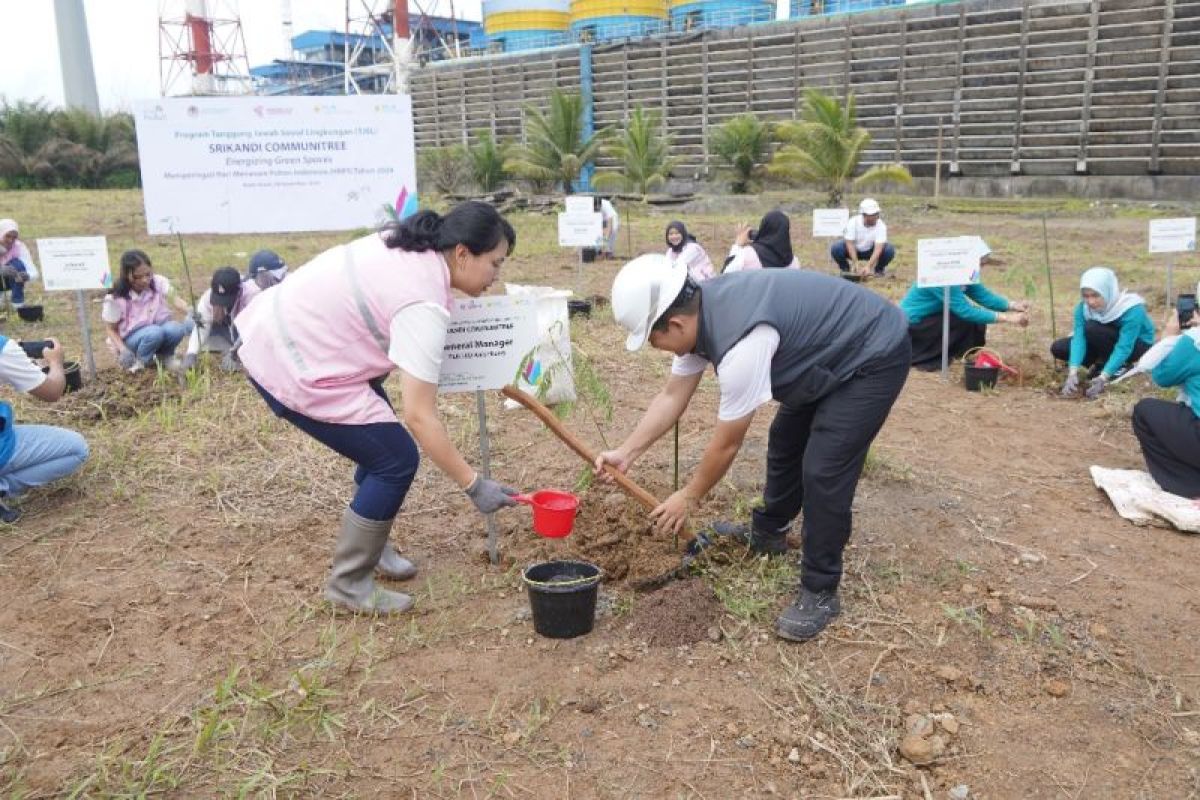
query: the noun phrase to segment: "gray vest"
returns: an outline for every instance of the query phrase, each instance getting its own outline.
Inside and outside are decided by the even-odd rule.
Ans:
[[[905,317],[898,308],[870,290],[836,277],[792,269],[761,269],[724,274],[702,283],[697,343],[694,352],[718,366],[726,353],[758,324],[768,324],[777,330],[781,339],[771,364],[772,397],[785,405],[797,406],[815,402],[848,380],[861,368],[891,353],[909,336]]]

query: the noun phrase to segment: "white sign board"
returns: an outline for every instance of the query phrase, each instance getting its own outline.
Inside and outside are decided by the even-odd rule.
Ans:
[[[595,198],[591,196],[584,196],[567,196],[564,200],[566,214],[573,216],[583,216],[591,213],[595,211]]]
[[[1190,252],[1196,250],[1196,240],[1197,222],[1195,217],[1188,218],[1160,219],[1149,221],[1149,253],[1157,253]]]
[[[496,389],[514,382],[522,360],[539,342],[535,298],[519,296],[489,296],[457,300],[447,332],[439,381],[439,392],[444,393]]]
[[[40,238],[36,240],[44,287],[48,291],[99,289],[110,289],[112,285],[106,239],[102,236],[94,237]]]
[[[839,208],[841,209],[814,209],[812,215],[812,234],[813,238],[824,237],[843,237],[849,218],[849,209]]]
[[[405,217],[416,209],[416,186],[411,99],[405,95],[359,95],[355,96],[275,97],[256,96],[167,98],[137,103],[135,117],[148,233],[243,233],[348,230],[376,226],[384,216],[384,206],[393,206]]]
[[[558,235],[559,245],[563,247],[595,247],[603,234],[602,214],[590,211],[584,214],[560,213],[558,217]]]
[[[977,236],[960,237],[929,239],[919,239],[917,245],[917,286],[924,287],[953,286],[980,282],[980,255]]]

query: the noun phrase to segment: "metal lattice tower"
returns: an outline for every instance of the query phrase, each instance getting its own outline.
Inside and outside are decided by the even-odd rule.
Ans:
[[[247,94],[250,90],[251,84],[245,40],[240,19],[236,11],[224,0],[163,0],[160,6],[159,22],[160,94],[208,95]]]

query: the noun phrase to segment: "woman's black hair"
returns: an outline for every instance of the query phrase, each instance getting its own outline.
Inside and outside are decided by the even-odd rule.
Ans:
[[[114,296],[127,299],[132,289],[132,274],[141,265],[152,266],[151,260],[147,253],[139,249],[131,249],[122,254],[120,261],[120,273],[109,293]],[[152,280],[148,291],[156,291],[154,283]]]
[[[443,216],[431,210],[423,210],[402,221],[386,225],[382,232],[388,247],[413,252],[422,252],[430,250],[446,251],[462,243],[474,256],[493,250],[502,239],[507,241],[510,255],[515,248],[516,235],[512,225],[505,220],[493,206],[479,201],[467,201],[456,206]]]
[[[679,315],[692,316],[699,312],[701,298],[700,285],[690,277],[688,277],[673,301],[661,314],[651,327],[651,331],[665,332],[668,328],[670,316]]]
[[[680,221],[672,221],[667,225],[665,233],[666,241],[669,248],[677,253],[681,252],[684,246],[689,242],[696,242],[695,236],[689,233],[685,225]],[[682,238],[680,244],[677,246],[671,244],[669,238],[670,230],[676,230],[680,232]]]

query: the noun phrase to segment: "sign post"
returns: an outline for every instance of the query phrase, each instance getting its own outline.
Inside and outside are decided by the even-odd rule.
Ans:
[[[558,215],[558,237],[560,246],[578,248],[595,247],[603,234],[602,215],[594,210],[594,199],[590,196],[566,196],[565,201],[565,212]],[[580,248],[576,277],[576,294],[582,298],[583,264],[583,252]]]
[[[812,214],[812,235],[813,239],[824,238],[841,238],[844,234],[849,218],[849,210],[844,208],[822,209],[814,208]]]
[[[1183,218],[1149,220],[1149,252],[1173,254],[1179,252],[1194,252],[1196,248],[1196,232],[1197,226],[1195,217]],[[1173,305],[1173,278],[1174,256],[1170,255],[1168,259],[1166,293],[1167,305]]]
[[[84,290],[110,288],[112,283],[109,265],[106,237],[92,237],[41,238],[37,240],[39,259],[42,266],[44,286],[47,291],[75,290],[83,350],[85,373],[89,380],[95,380],[96,370]]]
[[[513,382],[524,356],[539,345],[535,300],[531,297],[506,295],[457,300],[447,332],[439,381],[439,393],[473,391],[476,396],[480,439],[481,477],[490,478],[490,442],[487,430],[484,391],[499,388]],[[493,514],[487,514],[487,542],[489,558],[493,564],[498,563],[497,533]]]
[[[949,300],[951,287],[966,284],[978,283],[980,279],[980,263],[978,238],[973,236],[931,239],[919,239],[917,245],[918,266],[917,271],[917,285],[924,288],[943,287],[942,355],[941,374],[944,381],[948,380]]]

